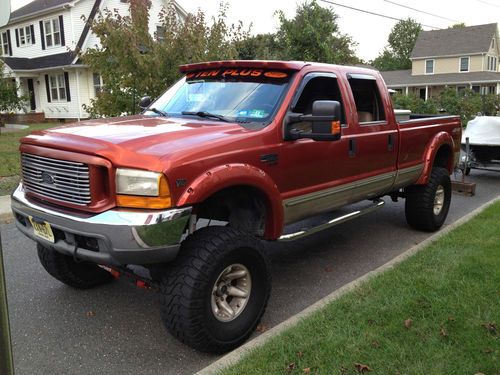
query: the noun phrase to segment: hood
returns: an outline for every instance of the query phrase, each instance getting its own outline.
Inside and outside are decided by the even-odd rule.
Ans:
[[[200,121],[183,118],[169,118],[139,115],[127,117],[91,120],[33,133],[22,139],[22,143],[74,152],[83,153],[104,157],[112,162],[117,167],[124,166],[155,170],[163,170],[161,159],[174,159],[176,155],[181,153],[185,156],[201,148],[218,147],[222,144],[228,143],[253,131],[243,128],[237,124],[206,120]]]

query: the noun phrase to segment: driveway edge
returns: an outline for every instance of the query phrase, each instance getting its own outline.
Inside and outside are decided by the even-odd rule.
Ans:
[[[486,208],[500,200],[500,196],[497,196],[451,224],[445,227],[438,232],[431,236],[379,267],[350,282],[339,288],[310,306],[267,331],[217,360],[195,374],[200,375],[208,375],[215,374],[224,369],[239,362],[242,358],[253,350],[263,345],[273,337],[280,334],[288,328],[294,326],[303,319],[311,315],[348,292],[354,289],[371,278],[388,270],[415,254],[430,244],[471,219],[486,209]]]
[[[13,215],[11,209],[10,202],[11,204],[10,195],[6,195],[4,196],[0,196],[0,222],[2,222],[13,218]]]

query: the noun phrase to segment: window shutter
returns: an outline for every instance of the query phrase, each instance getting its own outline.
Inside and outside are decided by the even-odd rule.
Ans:
[[[40,27],[40,31],[41,41],[42,50],[45,50],[45,39],[43,25],[43,21],[40,21],[39,23]]]
[[[13,55],[12,51],[12,47],[11,38],[10,30],[11,29],[7,30],[8,44],[9,52],[9,56],[12,56]]]
[[[32,23],[30,26],[31,36],[32,45],[33,44],[35,44],[35,39],[34,26]]]
[[[68,72],[64,72],[65,85],[66,89],[66,97],[68,102],[72,101],[71,100],[70,91],[69,80],[69,76]]]
[[[47,100],[50,104],[51,100],[50,90],[49,81],[49,77],[46,73],[45,77],[46,91],[47,96]]]
[[[15,29],[16,42],[16,46],[19,47],[20,47],[19,38],[19,29]]]
[[[65,46],[65,39],[64,30],[63,17],[61,14],[59,17],[59,21],[61,37],[61,45],[64,46]]]

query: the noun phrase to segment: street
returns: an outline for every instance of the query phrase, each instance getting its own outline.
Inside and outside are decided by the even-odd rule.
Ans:
[[[16,374],[185,374],[189,374],[201,369],[219,357],[200,353],[181,344],[165,331],[160,320],[157,296],[154,292],[138,289],[121,280],[101,287],[84,291],[71,289],[49,276],[39,263],[34,242],[22,236],[11,223],[0,225],[3,245]],[[273,257],[273,287],[270,301],[262,322],[264,329],[269,328],[292,316],[343,285],[378,267],[431,235],[410,229],[405,222],[403,200],[395,203],[385,196],[386,206],[375,212],[300,241],[282,244],[269,244],[269,250]],[[500,173],[473,170],[467,181],[477,183],[476,196],[466,197],[454,194],[446,225],[500,194]]]

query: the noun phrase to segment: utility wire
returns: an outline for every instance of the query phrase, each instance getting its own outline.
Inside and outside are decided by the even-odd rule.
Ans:
[[[452,22],[460,23],[461,21],[456,20],[445,17],[428,12],[424,11],[402,4],[389,0],[383,0],[386,2],[397,6],[415,11],[421,13],[428,15],[446,20]]]
[[[318,0],[329,4],[338,6],[353,10],[360,12],[377,16],[394,20],[399,21],[403,21],[405,20],[399,18],[390,16],[361,9],[349,6],[331,1],[327,0]],[[435,29],[442,29],[439,27],[424,24],[420,24],[423,26]]]
[[[500,8],[500,5],[496,4],[493,4],[489,2],[481,0],[475,0],[477,1],[483,4],[484,4],[494,7]]]

